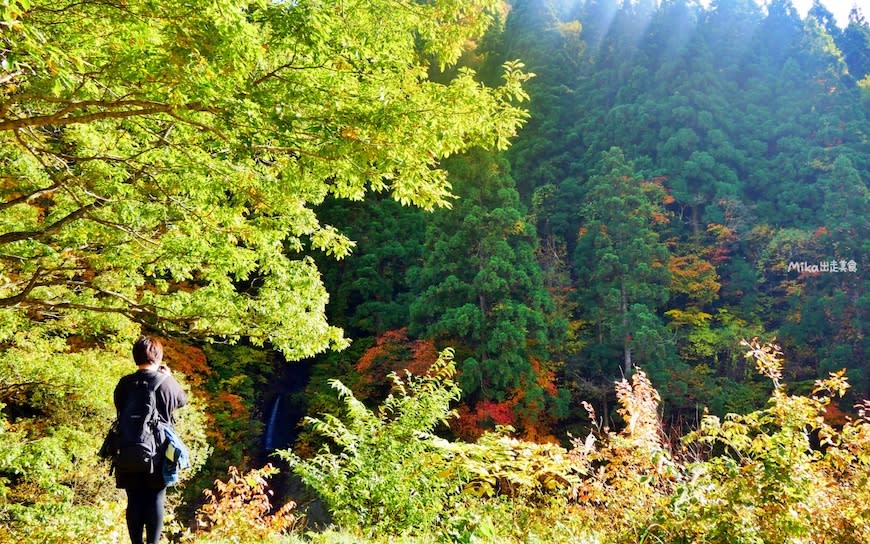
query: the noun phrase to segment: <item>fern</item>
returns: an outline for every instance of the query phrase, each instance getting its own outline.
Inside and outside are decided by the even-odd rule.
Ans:
[[[427,374],[420,376],[390,374],[394,389],[375,413],[355,398],[349,388],[337,381],[331,382],[344,407],[343,419],[330,415],[307,419],[308,427],[331,442],[312,458],[303,460],[289,450],[280,452],[280,456],[289,461],[294,472],[320,495],[339,524],[390,533],[421,531],[436,522],[448,503],[448,497],[462,486],[463,476],[450,459],[444,456],[429,437],[438,424],[448,421],[452,414],[449,404],[459,399],[459,388],[452,380],[455,374],[452,349],[443,352]]]

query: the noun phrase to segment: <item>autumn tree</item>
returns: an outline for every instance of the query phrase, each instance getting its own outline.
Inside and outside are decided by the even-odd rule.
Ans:
[[[358,200],[371,192],[388,192],[400,202],[431,208],[447,204],[451,188],[438,160],[474,144],[503,147],[524,116],[512,101],[523,98],[521,71],[509,67],[503,88],[483,88],[467,69],[445,84],[428,81],[427,70],[455,62],[469,37],[479,36],[486,26],[495,1],[349,4],[232,2],[220,1],[168,6],[144,2],[117,4],[79,2],[66,4],[14,3],[2,9],[5,25],[0,94],[3,216],[0,240],[5,278],[0,303],[9,312],[119,314],[149,327],[273,343],[293,359],[343,344],[341,332],[324,321],[326,297],[307,251],[315,250],[341,257],[350,252],[351,241],[317,219],[311,207],[330,195]]]

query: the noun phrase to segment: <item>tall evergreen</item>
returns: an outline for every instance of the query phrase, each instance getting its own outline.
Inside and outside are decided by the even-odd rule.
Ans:
[[[407,270],[421,259],[426,215],[418,209],[401,205],[390,199],[376,197],[366,201],[353,202],[330,199],[318,209],[325,222],[338,228],[355,242],[352,257],[339,261],[321,258],[318,263],[330,296],[328,315],[331,322],[345,329],[352,338],[368,335],[379,335],[390,329],[399,329],[408,325],[410,302],[415,295],[408,284]]]
[[[668,252],[654,227],[660,213],[655,197],[658,187],[642,181],[617,147],[603,154],[597,174],[589,178],[582,207],[584,219],[574,256],[574,266],[579,286],[580,310],[591,326],[590,344],[617,344],[622,354],[622,371],[629,374],[637,361],[649,361],[666,353],[668,341],[657,311],[668,299]]]
[[[450,161],[449,167],[458,198],[452,210],[435,212],[427,229],[422,265],[412,272],[412,281],[418,296],[411,306],[411,332],[418,336],[433,338],[457,348],[464,399],[471,404],[484,399],[503,401],[511,397],[518,401],[520,409],[541,410],[545,403],[538,402],[544,393],[539,384],[539,372],[533,360],[546,360],[550,331],[555,327],[546,320],[553,304],[543,286],[541,274],[535,260],[536,237],[534,226],[527,220],[505,160],[481,151]]]
[[[842,52],[852,78],[860,81],[870,74],[870,24],[856,5],[850,12],[847,26],[836,41],[838,47]]]

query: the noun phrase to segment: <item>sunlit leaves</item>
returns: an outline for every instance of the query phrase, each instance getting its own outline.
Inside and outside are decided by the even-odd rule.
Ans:
[[[759,372],[771,379],[776,388],[767,408],[746,414],[729,414],[723,419],[708,415],[702,419],[700,428],[683,438],[687,444],[707,444],[712,447],[710,459],[687,465],[692,478],[677,487],[679,500],[673,500],[665,517],[672,530],[682,535],[715,535],[728,541],[775,540],[798,538],[859,542],[867,537],[866,507],[853,507],[854,493],[866,483],[869,465],[857,454],[867,448],[867,423],[862,421],[849,421],[838,430],[824,421],[826,408],[834,396],[842,396],[847,386],[841,372],[818,382],[812,397],[785,394],[785,385],[779,382],[782,363],[779,347],[754,340],[745,344],[749,349],[747,356],[756,359]],[[824,447],[812,447],[811,434],[816,434]]]
[[[288,450],[282,453],[305,483],[315,489],[328,506],[336,521],[344,525],[378,530],[391,534],[426,530],[447,506],[447,497],[461,485],[462,476],[439,451],[428,435],[451,417],[450,403],[458,400],[459,390],[452,380],[455,373],[452,350],[445,350],[426,374],[420,376],[392,374],[393,390],[377,411],[368,410],[342,382],[333,381],[332,386],[340,397],[344,410],[341,418],[330,415],[306,420],[314,431],[331,441],[314,458],[303,460]]]
[[[495,2],[373,3],[237,3],[217,1],[159,7],[149,2],[117,4],[73,3],[58,10],[34,9],[21,18],[25,32],[11,35],[8,49],[30,68],[1,81],[5,99],[0,116],[7,211],[1,242],[7,251],[7,278],[0,300],[63,311],[72,308],[119,312],[150,326],[232,340],[250,335],[256,342],[271,342],[293,359],[344,344],[340,331],[323,320],[326,296],[315,269],[299,255],[313,250],[343,258],[354,244],[333,227],[320,225],[312,210],[327,194],[360,200],[370,192],[388,191],[400,202],[430,208],[450,204],[450,185],[438,161],[473,145],[504,146],[526,115],[513,104],[526,98],[520,86],[527,77],[516,63],[507,67],[503,87],[491,89],[479,84],[470,70],[463,69],[453,78],[436,84],[427,77],[431,54],[447,65],[488,26]],[[312,321],[312,326],[299,328],[298,314]]]

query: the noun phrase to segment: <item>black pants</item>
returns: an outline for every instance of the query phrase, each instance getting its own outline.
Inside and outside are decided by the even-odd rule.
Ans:
[[[165,487],[157,489],[143,486],[127,488],[128,505],[126,512],[126,520],[129,534],[132,544],[157,544],[163,527],[164,503],[166,491]],[[143,542],[143,530],[145,531],[146,538]]]

